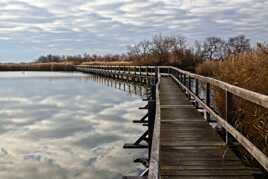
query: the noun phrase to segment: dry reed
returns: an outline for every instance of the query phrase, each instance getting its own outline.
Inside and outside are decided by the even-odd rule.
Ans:
[[[202,64],[197,67],[197,72],[200,74],[213,77],[237,86],[257,92],[263,94],[268,95],[268,55],[258,50],[252,50],[235,56],[231,56],[227,58],[221,62],[206,62]],[[268,109],[265,109],[262,107],[237,97],[235,97],[234,102],[235,109],[234,110],[234,119],[230,122],[240,131],[252,142],[257,146],[268,156]],[[225,98],[223,91],[216,89],[215,92],[214,100],[218,108],[221,112],[222,116],[224,116]],[[241,156],[249,163],[255,163],[254,161],[248,153],[241,149],[240,152]]]

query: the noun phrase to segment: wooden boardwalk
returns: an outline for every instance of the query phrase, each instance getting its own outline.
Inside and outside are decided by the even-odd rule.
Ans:
[[[225,179],[254,179],[253,174],[267,178],[268,164],[268,157],[251,141],[228,122],[233,118],[234,104],[234,97],[239,98],[265,108],[268,109],[268,96],[251,91],[211,78],[198,75],[170,66],[163,66],[159,67],[151,66],[94,66],[81,65],[76,67],[77,71],[94,74],[110,78],[133,82],[133,81],[149,85],[148,96],[144,100],[149,102],[146,106],[141,108],[149,111],[148,114],[136,122],[148,127],[148,130],[138,138],[136,142],[123,146],[130,149],[148,148],[148,158],[142,161],[149,163],[145,165],[145,170],[138,176],[124,176],[123,179]],[[239,145],[245,149],[262,166],[258,169],[246,168],[241,161],[228,146]],[[218,88],[224,91],[225,97],[225,116],[218,114],[211,105],[211,100],[214,88]],[[222,127],[221,132],[225,132],[226,135],[224,140],[207,121],[210,121],[210,116]],[[204,115],[198,111],[189,98],[194,101],[202,111],[206,113],[206,119],[204,119]]]
[[[183,178],[188,179],[206,179],[204,178],[213,179],[223,178],[232,179],[249,179],[253,178],[248,168],[246,168],[230,149],[226,146],[224,142],[216,132],[189,101],[185,95],[172,78],[168,77],[162,77],[160,85],[160,108],[161,112],[160,143],[160,173],[161,179],[179,179]]]

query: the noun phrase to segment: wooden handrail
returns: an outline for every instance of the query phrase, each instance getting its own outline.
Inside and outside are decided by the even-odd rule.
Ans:
[[[184,74],[191,77],[192,78],[200,80],[202,82],[211,84],[213,86],[219,87],[219,88],[229,92],[241,98],[251,102],[259,105],[265,108],[268,108],[268,96],[252,91],[233,85],[230,84],[213,78],[203,76],[186,71],[179,69],[175,67],[168,66],[164,66],[160,68],[166,68],[174,70],[182,74]]]
[[[178,68],[170,66],[159,66],[160,69],[166,69],[170,71],[171,69],[195,79],[197,79],[204,83],[208,83],[219,88],[229,92],[241,98],[261,106],[265,108],[268,108],[268,96],[236,86],[213,78],[207,77],[182,70]],[[120,67],[133,68],[141,67],[142,68],[155,68],[155,66],[126,66],[100,65],[102,66],[94,65],[79,65],[76,67],[87,67],[100,68],[98,67],[106,68],[104,67],[116,68]]]
[[[259,149],[250,141],[245,137],[236,129],[220,116],[210,107],[197,96],[189,89],[183,84],[173,75],[170,76],[182,87],[193,97],[197,100],[199,104],[213,116],[221,126],[237,140],[252,156],[263,166],[266,171],[268,171],[268,157]]]
[[[204,83],[207,83],[229,92],[246,100],[261,106],[265,108],[268,108],[268,96],[236,86],[213,78],[207,77],[182,70],[178,68],[171,66],[159,66],[160,69],[166,69],[170,72],[172,70],[174,70],[180,73],[188,76],[192,78],[197,79]],[[128,68],[134,68],[134,69],[138,67],[143,68],[155,68],[155,66],[129,66],[121,65],[123,66],[107,65],[77,65],[77,67],[82,67],[101,68],[106,68],[104,67],[115,68],[123,67]]]

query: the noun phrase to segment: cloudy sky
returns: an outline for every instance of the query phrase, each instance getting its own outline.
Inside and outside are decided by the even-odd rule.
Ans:
[[[208,36],[219,36],[227,38],[233,35],[244,34],[256,41],[267,41],[268,33],[268,0],[0,0],[0,62],[9,61],[28,61],[36,58],[40,55],[51,53],[54,54],[71,54],[96,53],[100,54],[111,53],[120,53],[126,51],[126,45],[130,45],[144,39],[149,39],[155,34],[180,34],[186,36],[189,40],[196,39],[201,40]]]

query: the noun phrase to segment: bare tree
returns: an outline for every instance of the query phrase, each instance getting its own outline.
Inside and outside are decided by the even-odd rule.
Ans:
[[[223,60],[225,55],[226,49],[227,48],[226,43],[223,39],[216,37],[208,37],[203,44],[203,50],[202,57],[209,60]]]
[[[140,62],[140,60],[141,52],[138,44],[136,45],[137,44],[126,47],[128,48],[128,54],[129,58],[131,61],[135,61],[136,60]]]
[[[181,63],[183,57],[184,57],[186,49],[187,49],[187,44],[186,46],[187,41],[185,37],[179,35],[177,36],[172,37],[170,38],[171,54],[171,58],[170,56],[171,63]]]
[[[161,34],[159,35],[154,36],[152,43],[152,53],[156,61],[156,63],[157,65],[169,63],[168,62],[170,54],[171,51],[172,53],[172,49],[174,45],[174,38],[170,37],[163,37]]]
[[[141,54],[139,55],[141,55],[141,59],[145,64],[149,59],[151,50],[152,50],[151,42],[146,40],[143,41],[138,44],[138,46],[140,50],[139,50]]]
[[[247,38],[243,35],[237,35],[239,36],[232,37],[228,40],[227,47],[228,45],[227,51],[228,49],[228,55],[235,55],[241,53],[245,51],[247,51],[251,48],[250,43],[250,39]]]
[[[258,43],[257,44],[257,50],[261,51],[260,52],[265,54],[268,55],[268,44]]]
[[[203,53],[202,44],[202,43],[196,40],[195,39],[194,46],[194,52],[195,56],[202,58]]]

